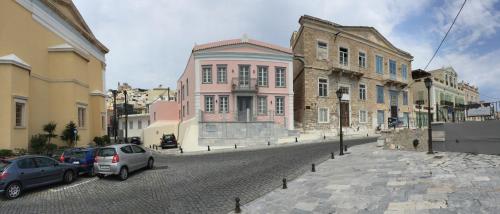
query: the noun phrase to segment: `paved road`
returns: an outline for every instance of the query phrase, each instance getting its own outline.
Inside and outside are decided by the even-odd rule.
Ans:
[[[0,213],[7,213],[225,213],[234,209],[234,197],[240,197],[243,205],[281,186],[282,177],[286,177],[290,180],[310,169],[312,163],[319,163],[329,158],[330,154],[333,150],[338,151],[338,142],[323,143],[301,144],[290,146],[273,147],[265,149],[183,156],[156,156],[156,166],[154,170],[147,170],[132,174],[127,181],[121,182],[113,178],[100,179],[94,178],[82,178],[72,185],[56,185],[27,192],[20,198],[12,201],[0,199]],[[347,141],[347,145],[356,145],[375,141],[374,138]]]

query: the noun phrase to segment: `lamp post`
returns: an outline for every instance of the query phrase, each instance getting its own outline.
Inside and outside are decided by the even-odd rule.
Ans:
[[[128,106],[127,95],[127,91],[125,90],[123,91],[125,99],[125,104],[124,108],[125,112],[125,142],[128,142]]]
[[[432,135],[431,118],[431,100],[430,91],[432,84],[432,79],[428,77],[424,80],[428,93],[428,154],[433,154],[432,141]],[[437,108],[436,111],[437,113]]]
[[[342,123],[342,115],[341,100],[343,93],[339,88],[336,92],[337,97],[339,101],[339,119],[340,141],[340,154],[338,155],[344,155],[343,150],[343,140]]]
[[[118,94],[117,90],[112,90],[113,98],[113,129],[114,141],[116,144],[117,140],[118,124],[117,117],[116,100],[117,92]]]

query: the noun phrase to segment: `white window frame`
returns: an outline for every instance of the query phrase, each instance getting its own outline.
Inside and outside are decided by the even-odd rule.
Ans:
[[[286,68],[284,67],[275,67],[275,87],[278,88],[285,88],[286,86]]]
[[[227,83],[227,65],[223,64],[215,66],[217,67],[217,82],[218,84],[222,84]]]
[[[86,128],[87,123],[86,119],[87,113],[87,107],[82,105],[77,105],[77,127],[80,128]],[[81,115],[80,109],[83,109],[83,114]]]
[[[257,99],[257,113],[260,115],[267,115],[267,96],[258,96]]]
[[[341,46],[340,45],[338,49],[339,57],[339,64],[342,66],[349,66],[349,48]],[[340,50],[342,49],[346,49],[347,52],[344,53],[344,52]],[[344,55],[345,53],[345,57]],[[343,59],[345,60],[342,60]]]
[[[261,87],[268,87],[269,81],[269,73],[268,66],[257,66],[257,78],[258,86]]]
[[[359,113],[359,123],[364,124],[368,122],[368,111],[366,110],[360,110]],[[362,115],[364,115],[364,122],[362,119]]]
[[[275,103],[276,107],[275,112],[276,115],[284,115],[285,113],[285,97],[283,96],[276,96],[275,99]],[[281,100],[281,103],[277,101]]]
[[[329,87],[327,86],[329,86],[329,82],[328,78],[325,78],[321,77],[319,78],[318,79],[318,96],[321,97],[328,97],[329,91],[328,92]],[[321,93],[321,85],[325,85],[324,92],[325,90],[325,94],[323,96]],[[322,80],[326,80],[326,83],[321,83],[320,81]]]
[[[318,123],[328,123],[330,122],[329,117],[330,113],[329,115],[329,108],[322,107],[318,107]],[[326,110],[326,120],[322,120],[321,113],[322,115],[322,110]]]
[[[211,84],[212,82],[212,66],[210,65],[203,65],[202,68],[202,84]]]
[[[320,39],[316,40],[316,58],[319,60],[327,60],[329,56],[329,43],[323,40],[318,40]],[[319,47],[319,43],[323,43],[326,44],[326,49],[320,49]],[[324,57],[320,57],[320,51],[324,51],[323,50],[326,52]]]
[[[209,113],[213,113],[214,111],[214,96],[212,95],[206,95],[204,96],[205,98],[204,102],[205,106],[205,112]],[[210,102],[207,101],[211,100],[210,101]]]
[[[362,68],[366,68],[367,66],[367,56],[366,52],[362,51],[358,51],[358,66]],[[365,55],[362,58],[361,54]]]
[[[358,85],[359,91],[359,99],[365,101],[367,100],[367,84],[363,83],[361,83]],[[361,88],[361,86],[364,86],[364,88]],[[362,92],[363,89],[363,94]],[[364,96],[361,96],[362,95]]]
[[[17,128],[26,128],[26,114],[27,100],[24,99],[14,98],[14,127]],[[20,123],[18,126],[17,119],[17,105],[18,103],[23,105],[22,106],[21,113]]]
[[[222,113],[228,113],[229,111],[229,96],[227,95],[219,95],[219,112]]]

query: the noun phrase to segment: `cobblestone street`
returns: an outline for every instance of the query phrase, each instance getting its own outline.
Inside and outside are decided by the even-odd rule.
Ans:
[[[288,189],[277,189],[263,197],[243,206],[244,213],[500,213],[500,156],[492,155],[477,155],[462,153],[441,152],[434,155],[428,155],[423,152],[411,152],[405,151],[383,150],[374,143],[351,147],[351,154],[331,160],[326,161],[317,167],[317,172],[308,172],[288,184]]]
[[[145,170],[132,174],[128,180],[120,182],[115,178],[107,178],[103,179],[82,177],[75,183],[68,185],[55,185],[25,192],[20,198],[10,201],[3,198],[0,201],[0,213],[133,213],[226,213],[232,210],[235,204],[234,197],[240,197],[242,204],[250,202],[279,187],[284,176],[290,180],[309,170],[313,161],[318,163],[327,159],[333,150],[338,151],[338,142],[322,143],[297,144],[253,150],[234,150],[183,156],[163,155],[156,156],[156,166],[154,170]],[[360,140],[347,140],[348,145],[355,145],[375,141],[374,137]]]

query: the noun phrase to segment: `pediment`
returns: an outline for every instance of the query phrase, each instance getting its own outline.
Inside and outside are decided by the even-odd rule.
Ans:
[[[47,5],[62,18],[78,30],[84,32],[94,38],[93,34],[81,15],[74,4],[71,0],[43,0],[46,5]]]
[[[396,47],[391,43],[381,34],[374,28],[372,27],[351,27],[345,26],[340,28],[343,28],[341,29],[347,32],[355,35],[362,38],[379,45],[386,48],[391,49],[397,52],[401,52],[401,50]]]

